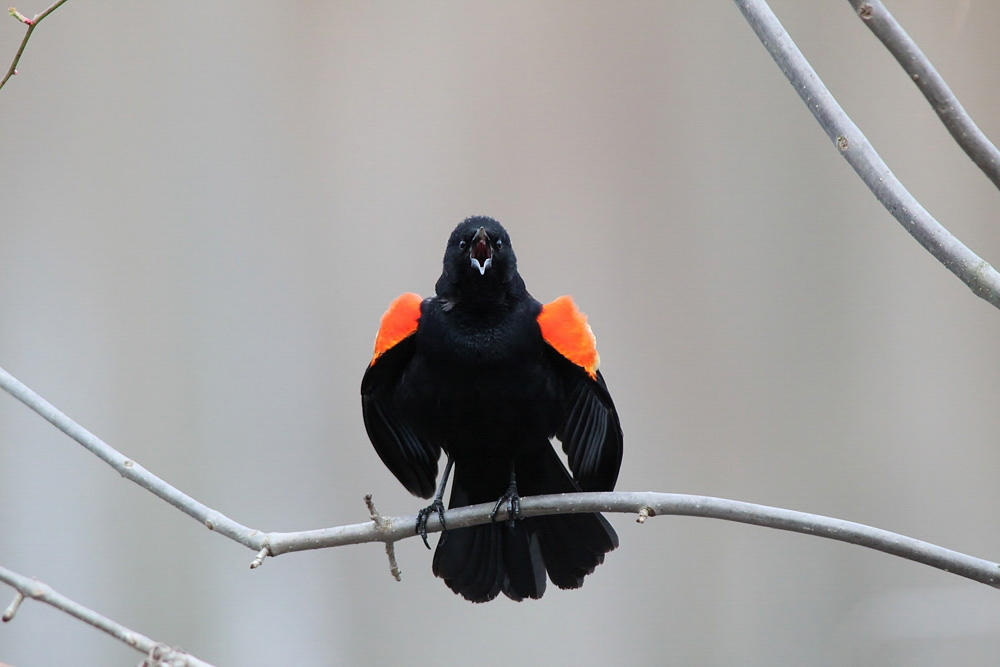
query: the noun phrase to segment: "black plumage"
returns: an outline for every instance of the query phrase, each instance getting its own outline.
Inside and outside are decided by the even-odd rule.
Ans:
[[[507,231],[494,219],[476,216],[460,223],[449,239],[435,296],[412,305],[413,331],[377,350],[361,384],[363,415],[369,436],[382,461],[409,491],[424,498],[434,493],[441,449],[455,462],[450,507],[501,500],[516,509],[518,495],[614,489],[622,457],[622,435],[617,413],[600,370],[585,367],[545,338],[538,319],[543,307],[525,289]],[[454,591],[477,603],[495,598],[500,592],[515,600],[542,597],[548,576],[560,588],[576,588],[618,543],[617,534],[599,513],[528,518],[444,531],[433,559],[433,571]],[[566,453],[572,475],[561,462],[548,438],[558,436]],[[548,332],[561,335],[558,319]]]

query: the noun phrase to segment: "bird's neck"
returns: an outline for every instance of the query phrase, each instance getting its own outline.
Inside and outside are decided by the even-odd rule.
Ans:
[[[440,280],[436,286],[437,295],[445,304],[448,311],[456,309],[476,314],[490,312],[503,313],[513,309],[529,296],[520,275],[516,274],[508,281],[487,280],[481,281],[465,281],[458,283],[448,283]]]

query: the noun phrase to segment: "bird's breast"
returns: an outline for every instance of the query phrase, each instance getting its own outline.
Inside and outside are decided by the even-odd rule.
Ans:
[[[424,437],[439,443],[456,456],[474,449],[479,455],[485,451],[511,452],[525,442],[533,442],[554,432],[558,406],[559,388],[543,352],[544,343],[535,329],[518,332],[515,327],[504,326],[450,333],[430,341],[418,340],[417,350],[407,371],[406,394],[398,397],[409,413],[422,415],[419,423],[427,425]]]

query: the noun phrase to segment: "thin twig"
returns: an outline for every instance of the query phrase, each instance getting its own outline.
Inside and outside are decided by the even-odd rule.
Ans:
[[[134,631],[76,602],[57,592],[46,584],[24,576],[0,566],[0,581],[12,586],[21,596],[43,602],[95,627],[144,654],[151,655],[155,650],[161,664],[196,667],[212,667],[208,663],[177,649],[173,649],[142,634]]]
[[[269,547],[265,545],[258,552],[255,558],[251,561],[250,565],[250,569],[255,569],[261,566],[266,558],[271,555],[269,549]]]
[[[639,518],[668,514],[706,517],[746,523],[824,537],[863,546],[925,564],[1000,588],[1000,565],[925,542],[870,526],[829,517],[726,499],[682,494],[615,492],[558,494],[522,498],[521,513],[526,517],[570,512],[621,512],[637,514]],[[261,554],[276,556],[289,552],[371,542],[389,543],[415,536],[416,516],[381,517],[382,520],[309,531],[264,533],[244,526],[192,499],[125,457],[58,410],[0,367],[0,386],[131,480],[203,523],[213,524],[217,532]],[[445,511],[445,522],[450,529],[490,522],[494,502]],[[439,522],[430,522],[428,532],[441,531]]]
[[[24,599],[24,594],[17,590],[14,598],[8,607],[0,618],[4,623],[11,621],[14,617]]]
[[[753,30],[837,148],[881,203],[919,243],[967,285],[977,295],[1000,309],[1000,273],[966,246],[937,221],[906,189],[879,156],[865,136],[843,110],[797,47],[764,0],[734,0]]]
[[[8,8],[10,15],[28,26],[13,60],[6,74],[0,82],[0,90],[6,84],[9,79],[17,73],[17,66],[25,49],[27,43],[38,24],[68,0],[58,0],[45,10],[31,19],[29,19],[19,12],[13,7]]]
[[[384,517],[379,513],[375,507],[372,494],[369,493],[363,496],[372,521],[380,532],[385,534],[391,526],[391,520]],[[385,549],[390,567],[390,573],[396,581],[401,581],[401,571],[398,565],[394,548],[395,541],[390,540],[385,540]]]
[[[1000,187],[1000,152],[972,119],[947,84],[915,42],[896,20],[880,0],[848,0],[861,20],[888,49],[921,91],[957,143],[999,189]]]

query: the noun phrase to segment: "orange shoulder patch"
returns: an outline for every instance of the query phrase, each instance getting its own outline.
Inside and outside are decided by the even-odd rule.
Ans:
[[[590,377],[596,379],[596,374],[599,364],[599,357],[596,347],[596,338],[587,322],[587,318],[577,307],[570,296],[562,296],[544,305],[537,319],[544,340],[563,356],[586,371]]]
[[[394,300],[381,318],[380,326],[376,336],[373,355],[370,366],[384,353],[416,331],[420,314],[421,297],[414,293],[405,293]]]

